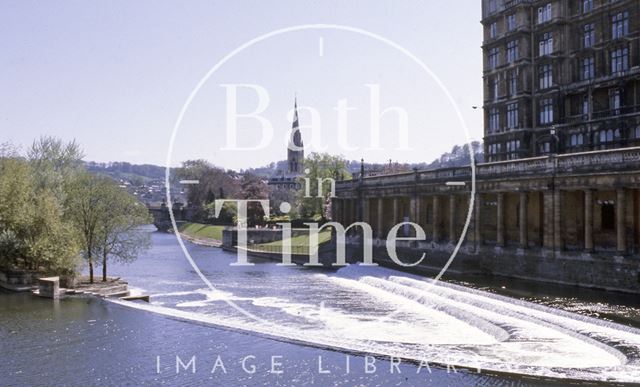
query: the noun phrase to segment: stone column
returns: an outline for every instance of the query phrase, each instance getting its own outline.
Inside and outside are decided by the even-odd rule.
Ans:
[[[413,195],[410,199],[410,219],[409,219],[411,222],[418,223],[418,218],[417,220],[418,215],[417,206],[418,199],[414,196]]]
[[[367,198],[363,198],[362,205],[362,221],[368,224],[370,224],[370,218],[371,220],[370,211],[370,200],[372,199]]]
[[[393,218],[392,216],[393,222],[392,227],[396,225],[400,222],[399,219],[399,198],[395,197],[393,199]]]
[[[348,205],[349,200],[347,199],[342,199],[340,205],[340,212],[341,216],[340,217],[340,222],[345,225],[348,221],[349,212]]]
[[[347,226],[346,225],[351,223],[351,213],[352,215],[351,208],[351,199],[345,199],[343,202],[344,206],[344,210],[343,225]]]
[[[562,213],[563,195],[561,190],[555,189],[553,193],[553,216],[554,248],[557,250],[564,250],[564,242],[562,224]]]
[[[504,211],[504,193],[497,193],[497,226],[496,230],[497,232],[497,245],[503,248],[506,244],[505,232]]]
[[[449,239],[451,243],[456,243],[456,204],[455,195],[451,194],[449,197]]]
[[[358,200],[356,199],[351,199],[351,220],[350,224],[354,223],[358,221]]]
[[[331,203],[331,215],[332,221],[339,222],[339,207],[340,199],[336,198],[332,198]]]
[[[617,200],[616,198],[616,223],[617,245],[617,249],[619,253],[626,253],[626,230],[625,226],[626,206],[626,201],[625,192],[624,188],[618,188],[616,191]]]
[[[409,221],[418,224],[420,224],[419,217],[419,198],[416,196],[412,196],[410,199],[410,216]],[[416,232],[412,227],[410,230],[410,236],[416,236]]]
[[[383,220],[384,202],[384,198],[381,197],[377,199],[377,213],[376,232],[376,236],[381,239],[383,239],[385,233]]]
[[[527,229],[528,221],[528,215],[527,211],[528,207],[528,196],[527,192],[521,192],[519,196],[519,218],[520,222],[519,227],[519,234],[520,246],[524,249],[528,247],[528,227]]]
[[[440,218],[439,214],[440,208],[440,200],[439,196],[435,195],[433,197],[433,242],[438,242],[440,238],[440,232],[439,228]]]
[[[592,252],[594,247],[593,242],[593,190],[584,190],[584,216],[585,220],[584,235],[584,247],[587,252]]]
[[[543,209],[543,245],[545,248],[552,249],[554,241],[554,224],[553,220],[554,206],[554,196],[553,191],[547,190],[543,192],[543,203],[542,201]]]
[[[476,251],[479,251],[480,247],[483,243],[481,228],[482,222],[481,216],[482,202],[482,196],[480,193],[476,193],[475,203],[474,226],[474,237],[476,245]]]

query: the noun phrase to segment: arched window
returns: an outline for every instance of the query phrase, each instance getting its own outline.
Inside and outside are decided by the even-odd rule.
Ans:
[[[634,138],[639,139],[640,139],[640,125],[636,127],[634,133],[635,131],[634,135]]]
[[[608,129],[606,133],[606,141],[608,142],[612,142],[614,138],[614,133],[612,129]]]
[[[582,133],[575,133],[577,134],[572,134],[570,137],[570,146],[573,147],[579,147],[583,145],[584,145],[585,139],[585,135]]]
[[[606,132],[607,131],[603,130],[599,132],[599,142],[601,143],[605,143],[606,141]]]

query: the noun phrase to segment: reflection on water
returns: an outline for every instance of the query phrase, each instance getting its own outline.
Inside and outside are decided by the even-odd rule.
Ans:
[[[461,285],[463,277],[455,283],[432,285],[423,279],[387,269],[352,266],[333,272],[319,272],[297,267],[284,267],[261,261],[250,267],[228,266],[236,257],[218,249],[189,245],[191,255],[216,289],[207,289],[184,258],[173,235],[153,233],[153,248],[132,265],[112,267],[112,274],[126,278],[132,287],[152,295],[152,304],[77,299],[54,302],[23,295],[0,295],[0,338],[12,351],[9,361],[0,366],[0,370],[15,384],[122,384],[194,382],[213,381],[239,384],[299,384],[303,381],[316,384],[377,385],[432,382],[442,385],[519,383],[523,379],[464,371],[453,374],[431,364],[431,374],[423,368],[417,376],[420,361],[447,363],[492,370],[559,377],[633,381],[640,380],[640,333],[634,328],[588,317],[603,317],[632,326],[640,314],[632,302],[620,306],[598,297],[610,297],[607,293],[583,292],[587,297],[573,300],[573,289],[545,286],[543,293],[526,289],[533,285],[500,279],[476,281],[478,287],[536,301],[536,305]],[[377,359],[377,371],[368,375],[363,364],[365,358],[353,352],[414,358],[415,364],[401,363],[401,374],[391,373],[388,358]],[[207,371],[175,375],[175,355],[200,358]],[[254,374],[246,374],[237,362],[250,354],[265,365]],[[269,374],[271,355],[284,355],[284,375]],[[219,353],[225,361],[228,373],[209,374]],[[332,371],[329,375],[318,371],[318,356],[323,357],[322,367]],[[260,320],[253,319],[230,306],[230,301]],[[347,351],[352,363],[347,374],[345,360]],[[156,374],[156,356],[160,356],[160,374]],[[556,306],[575,313],[558,311],[547,306]]]

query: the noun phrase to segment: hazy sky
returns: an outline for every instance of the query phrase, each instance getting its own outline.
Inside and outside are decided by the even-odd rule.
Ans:
[[[397,43],[423,61],[448,90],[467,123],[472,140],[482,138],[482,111],[470,108],[482,104],[480,2],[475,0],[443,1],[64,1],[0,1],[0,143],[9,140],[24,147],[43,133],[81,142],[88,160],[165,164],[172,131],[184,102],[204,75],[228,53],[249,40],[278,29],[305,24],[336,24],[367,30]],[[263,165],[286,157],[285,140],[291,125],[287,118],[297,92],[303,136],[307,151],[320,150],[369,161],[428,161],[466,139],[455,110],[436,80],[399,51],[372,38],[346,31],[323,29],[288,32],[259,42],[230,59],[208,79],[186,112],[174,144],[172,165],[186,159],[205,158],[218,165],[236,169]],[[261,116],[273,126],[273,138],[264,149],[241,151],[225,150],[229,84],[254,84],[268,92],[269,102]],[[371,150],[371,91],[380,88],[380,109],[396,106],[407,112],[408,142],[411,149],[401,149],[399,141],[399,113],[391,111],[380,118],[380,149]],[[238,120],[238,144],[249,147],[259,144],[262,134],[255,119]],[[237,109],[241,114],[258,108],[258,96],[253,88],[238,87]],[[349,105],[347,125],[340,127],[339,100]],[[344,132],[349,149],[340,144],[340,132]],[[304,106],[311,106],[319,113],[314,118]]]

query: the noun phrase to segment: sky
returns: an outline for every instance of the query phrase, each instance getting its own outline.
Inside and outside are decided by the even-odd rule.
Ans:
[[[416,162],[431,161],[454,145],[482,138],[482,111],[471,106],[482,106],[482,33],[479,1],[274,1],[17,1],[3,0],[0,9],[0,142],[9,141],[24,148],[41,135],[51,135],[67,140],[77,140],[83,147],[86,160],[179,165],[180,161],[202,158],[225,168],[238,169],[260,166],[286,158],[286,145],[295,95],[299,106],[300,125],[306,152],[321,151],[338,154],[352,160]],[[259,40],[238,52],[212,72],[215,65],[239,47],[255,39]],[[234,145],[228,132],[233,126],[237,140]],[[254,118],[240,115],[256,111]],[[290,28],[270,36],[264,34]]]

